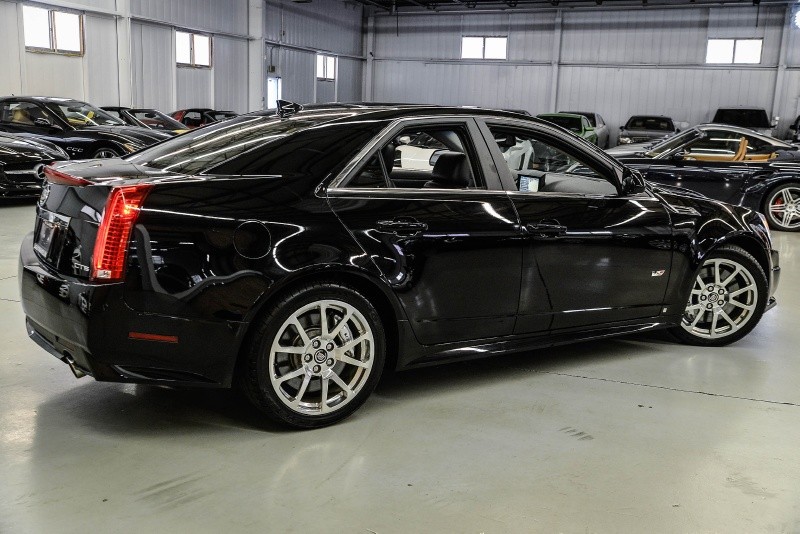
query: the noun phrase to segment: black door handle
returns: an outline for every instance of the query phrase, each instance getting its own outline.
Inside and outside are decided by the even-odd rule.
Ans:
[[[411,236],[428,229],[428,225],[412,219],[395,219],[393,220],[386,220],[378,221],[377,224],[378,229],[392,232],[399,236]]]
[[[535,223],[533,224],[526,224],[524,227],[527,232],[535,236],[548,237],[553,237],[565,235],[567,230],[566,226],[549,223]]]

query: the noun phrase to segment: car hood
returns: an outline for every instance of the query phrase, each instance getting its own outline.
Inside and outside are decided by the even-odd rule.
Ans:
[[[29,162],[36,162],[68,159],[68,155],[62,150],[49,142],[0,133],[0,165],[10,165]]]
[[[133,143],[144,146],[148,146],[173,137],[173,134],[161,132],[142,127],[122,126],[92,126],[81,129],[77,132],[82,133],[92,133],[96,134],[100,137],[116,141],[120,143]]]
[[[606,150],[605,152],[615,158],[631,156],[644,152],[652,146],[653,142],[645,142],[643,143],[623,144]]]

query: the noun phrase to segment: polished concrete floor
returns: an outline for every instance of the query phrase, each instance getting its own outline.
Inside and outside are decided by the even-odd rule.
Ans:
[[[747,338],[725,349],[703,349],[670,343],[657,336],[597,342],[393,375],[384,381],[366,407],[342,424],[317,431],[291,432],[261,422],[256,413],[230,393],[105,384],[74,379],[67,367],[26,339],[16,280],[17,246],[34,221],[32,205],[0,205],[0,532],[346,532],[350,533],[433,532],[497,533],[514,532],[800,532],[800,235],[775,234],[784,267],[778,305]]]

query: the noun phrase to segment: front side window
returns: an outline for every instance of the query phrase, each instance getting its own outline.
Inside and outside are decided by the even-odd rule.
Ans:
[[[533,132],[498,126],[490,126],[490,131],[514,179],[518,191],[528,193],[540,193],[608,195],[618,194],[617,188],[596,169],[582,159],[566,152],[543,137]]]
[[[23,9],[24,36],[26,49],[37,51],[48,51],[72,55],[81,55],[83,51],[83,20],[80,14],[31,6],[24,4]]]
[[[201,68],[206,68],[211,66],[212,49],[211,37],[207,35],[198,34],[176,31],[176,61],[177,65]]]

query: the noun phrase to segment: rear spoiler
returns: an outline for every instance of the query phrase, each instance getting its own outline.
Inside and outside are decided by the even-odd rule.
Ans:
[[[83,186],[92,184],[92,182],[83,178],[71,175],[67,173],[57,170],[50,164],[44,168],[45,179],[50,183],[71,186]]]

